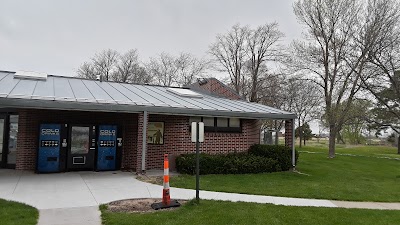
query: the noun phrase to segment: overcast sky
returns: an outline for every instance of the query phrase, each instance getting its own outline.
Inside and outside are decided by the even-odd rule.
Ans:
[[[299,38],[301,34],[301,28],[298,24],[292,10],[293,0],[196,0],[162,0],[98,1],[77,0],[53,1],[39,1],[0,0],[0,70],[29,70],[61,75],[74,76],[76,71],[80,64],[102,49],[112,48],[121,52],[134,48],[138,49],[142,61],[147,61],[149,57],[157,55],[163,51],[174,54],[181,52],[188,52],[200,57],[205,57],[209,45],[214,41],[216,34],[226,32],[234,23],[247,24],[253,27],[269,22],[278,21],[281,30],[286,34],[285,41],[288,43],[295,38]]]

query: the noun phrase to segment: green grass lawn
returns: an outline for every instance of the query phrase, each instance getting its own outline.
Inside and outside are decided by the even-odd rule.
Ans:
[[[334,159],[327,158],[327,149],[319,147],[303,147],[300,151],[310,151],[318,153],[300,153],[297,170],[304,174],[288,172],[236,175],[205,175],[200,177],[200,188],[204,190],[239,193],[278,196],[310,198],[339,200],[362,201],[400,202],[400,161],[391,159],[382,159],[364,156],[379,156],[383,155],[395,158],[400,157],[396,153],[398,149],[387,147],[372,147],[371,146],[350,148],[346,147],[336,149],[338,153],[365,155],[356,157],[339,155]],[[195,176],[182,175],[184,176],[171,177],[170,186],[195,189]]]
[[[37,223],[38,217],[38,210],[30,206],[20,203],[13,202],[0,199],[0,224],[3,225],[34,225]]]
[[[336,148],[336,153],[343,154],[348,154],[364,156],[375,157],[381,157],[396,158],[400,159],[400,155],[398,154],[397,153],[397,148],[390,147],[384,146],[341,146]],[[299,151],[305,151],[318,152],[322,154],[326,154],[326,156],[328,152],[327,147],[317,146],[304,146],[304,147],[300,149],[298,148]]]
[[[172,211],[163,211],[145,214],[139,213],[112,213],[107,211],[105,206],[100,207],[102,211],[102,217],[104,225],[153,224],[173,225],[222,224],[303,224],[322,224],[326,225],[333,224],[364,224],[378,224],[382,225],[387,224],[398,224],[400,220],[400,211],[378,210],[354,209],[328,208],[306,207],[299,207],[279,206],[268,204],[221,202],[223,201],[211,201],[201,200],[201,204],[197,205],[191,202],[176,210]]]

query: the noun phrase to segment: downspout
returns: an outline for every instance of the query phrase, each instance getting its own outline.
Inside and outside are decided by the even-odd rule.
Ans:
[[[291,149],[292,147],[292,159],[293,171],[295,171],[296,164],[295,153],[295,120],[293,117],[292,122],[292,141],[291,145],[292,143]]]
[[[145,111],[143,113],[143,121],[142,138],[142,163],[141,167],[142,169],[142,173],[145,173],[146,169],[145,161],[146,157],[147,141],[147,131],[148,117],[148,113],[149,112]]]

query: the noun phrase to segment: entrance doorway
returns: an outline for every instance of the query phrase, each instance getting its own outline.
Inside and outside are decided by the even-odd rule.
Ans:
[[[95,126],[76,126],[72,125],[70,129],[70,139],[69,143],[70,143],[68,150],[67,156],[67,160],[68,170],[94,170],[95,166],[94,164],[95,160],[96,144],[96,133]]]
[[[18,128],[18,115],[10,114],[0,114],[0,168],[15,168],[16,158],[16,148]]]

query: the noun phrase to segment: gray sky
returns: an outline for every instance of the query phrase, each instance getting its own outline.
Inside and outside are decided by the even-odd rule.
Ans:
[[[129,49],[137,48],[142,61],[147,61],[149,57],[157,55],[163,51],[174,54],[181,52],[188,52],[200,57],[206,56],[209,44],[213,42],[217,34],[226,32],[234,23],[247,24],[253,27],[269,22],[277,21],[282,31],[286,34],[285,42],[288,43],[295,38],[300,37],[301,29],[297,22],[292,10],[293,0],[196,0],[181,0],[93,1],[72,0],[58,1],[40,1],[0,0],[0,70],[30,70],[44,72],[51,74],[74,76],[79,65],[100,50],[110,48],[123,52]]]

